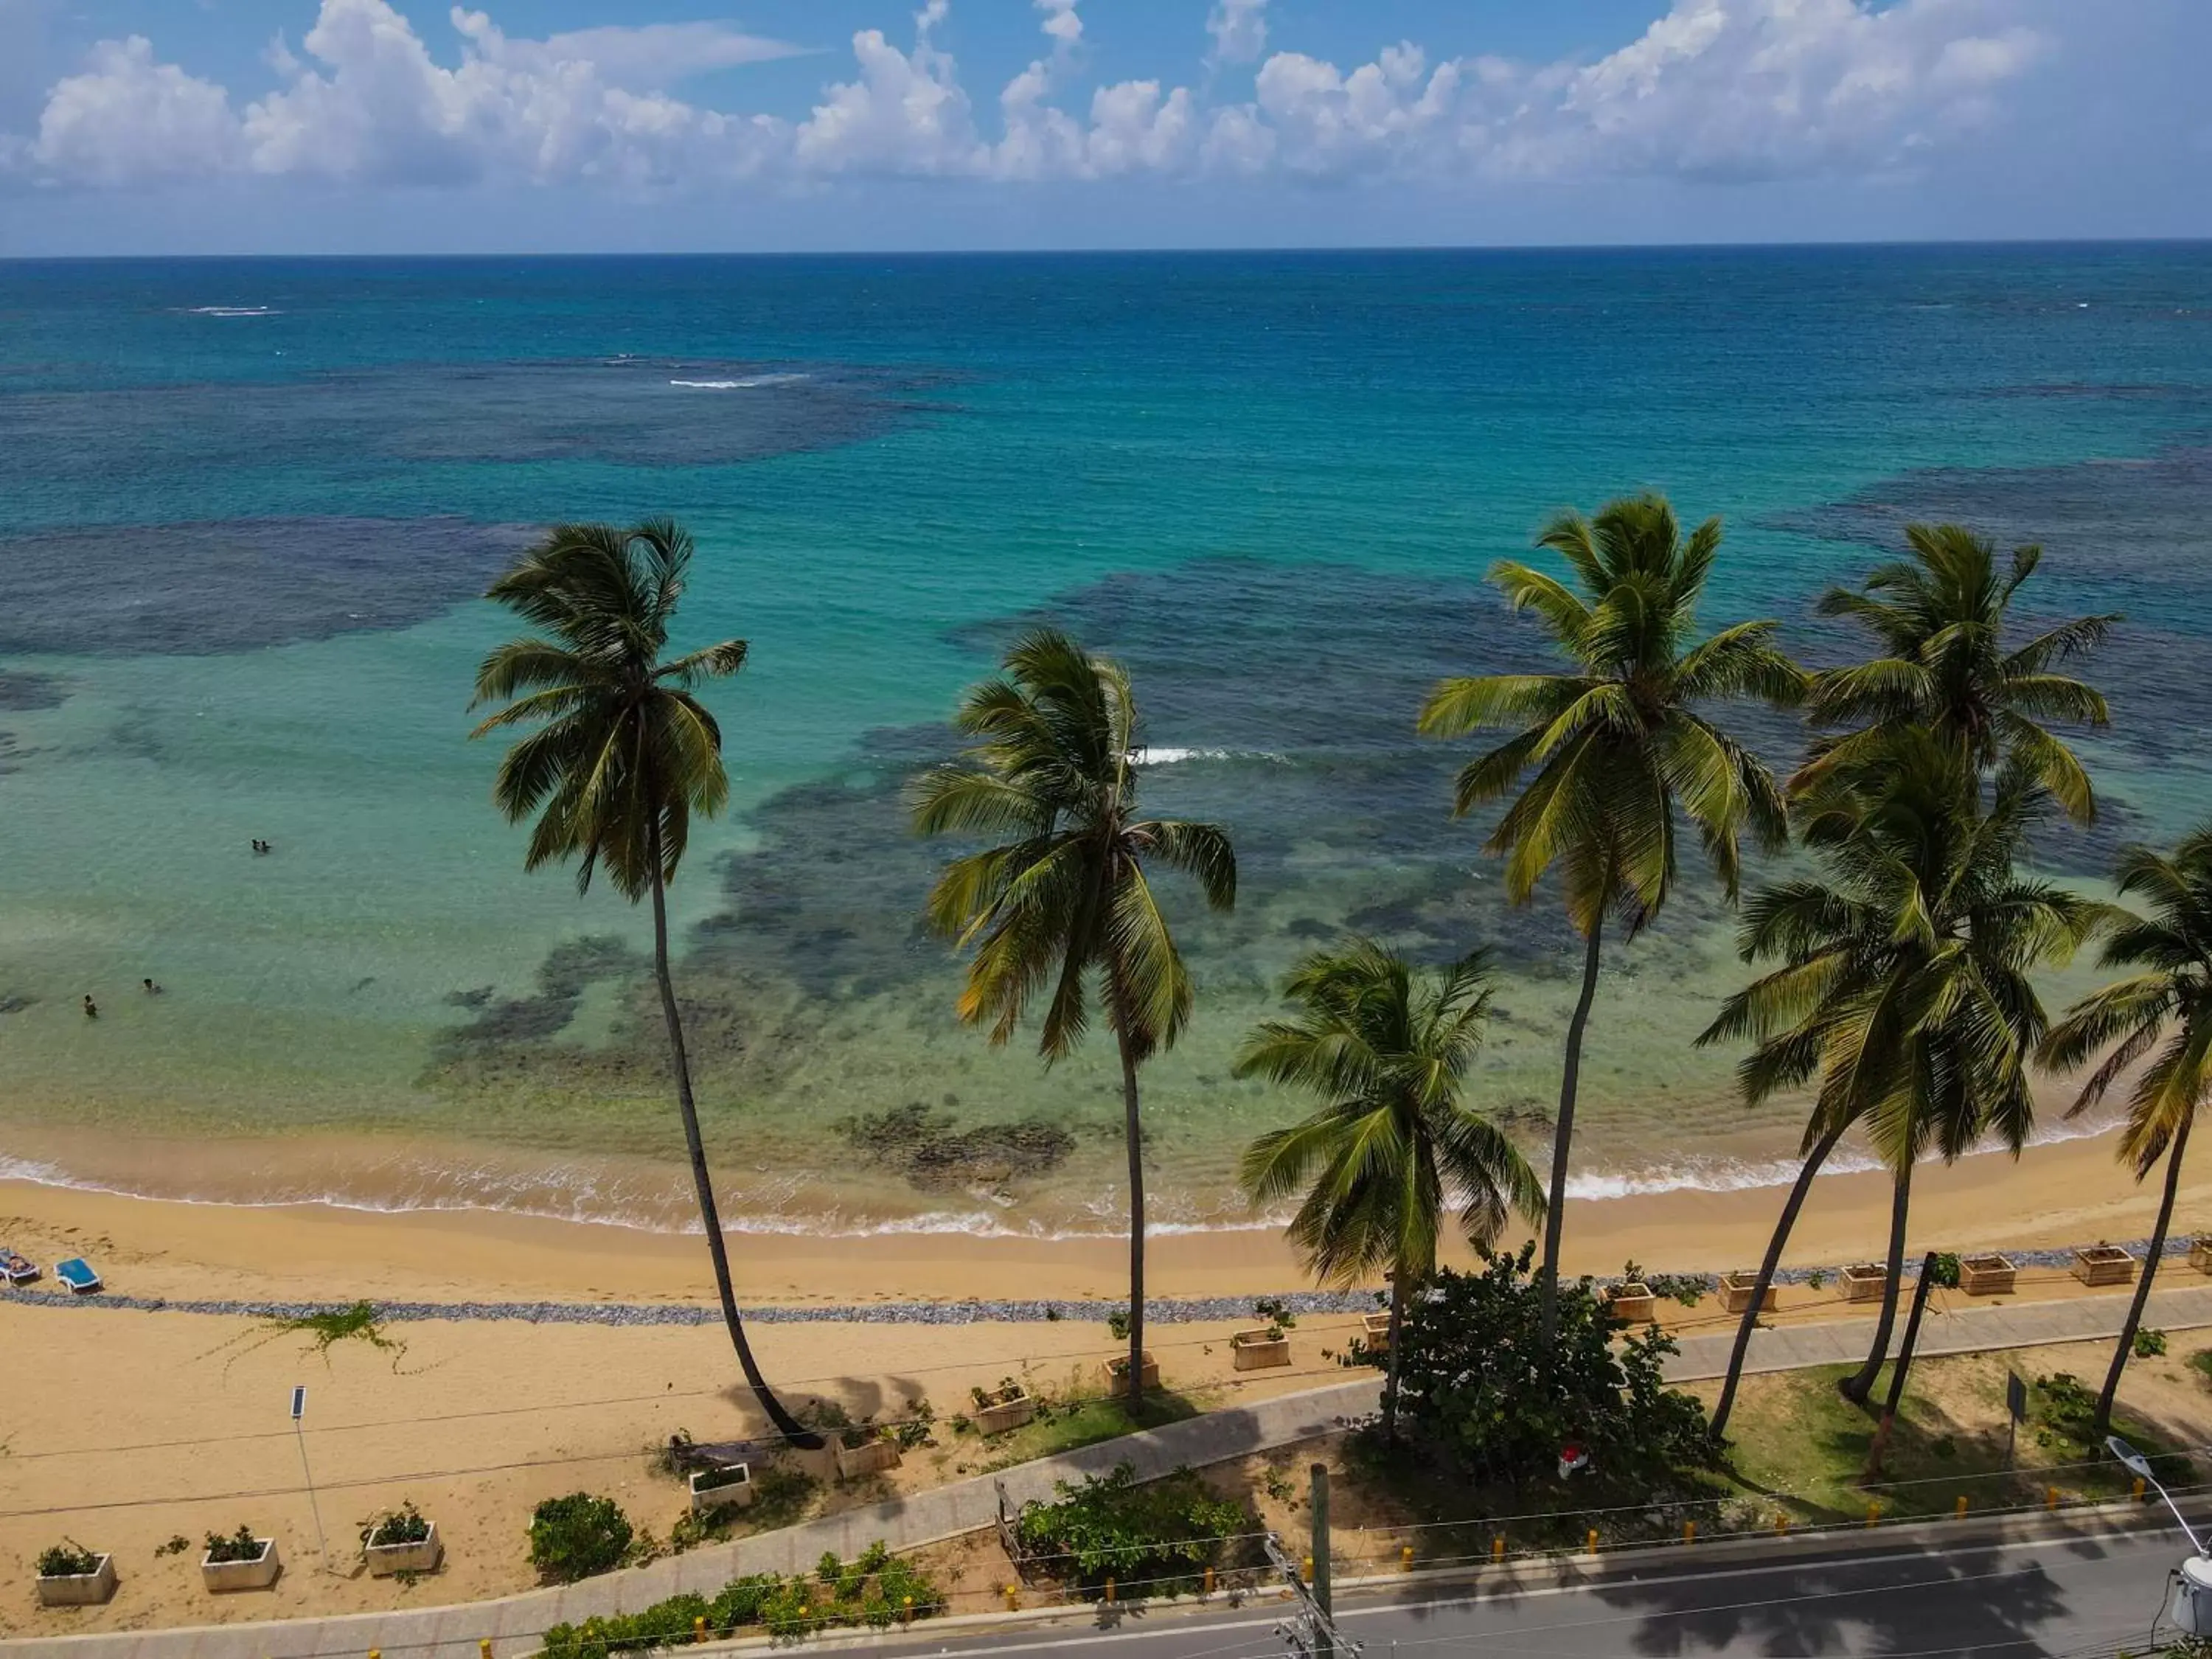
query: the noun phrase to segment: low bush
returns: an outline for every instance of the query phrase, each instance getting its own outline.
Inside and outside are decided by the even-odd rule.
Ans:
[[[712,1637],[727,1637],[756,1628],[786,1640],[836,1626],[886,1629],[909,1613],[918,1619],[944,1611],[945,1599],[934,1582],[878,1543],[849,1565],[826,1553],[814,1574],[786,1578],[775,1574],[754,1575],[732,1581],[713,1598],[683,1594],[632,1613],[552,1626],[543,1638],[543,1659],[605,1659],[611,1655],[674,1647],[693,1643],[700,1620]]]
[[[1931,1284],[1937,1288],[1957,1288],[1961,1283],[1961,1258],[1954,1253],[1939,1253],[1935,1255],[1930,1277]]]
[[[90,1576],[99,1569],[99,1555],[70,1540],[46,1549],[36,1559],[38,1576],[48,1577]]]
[[[570,1583],[613,1569],[623,1562],[635,1535],[631,1522],[617,1504],[611,1498],[580,1492],[543,1501],[536,1507],[529,1529],[529,1559],[532,1566],[549,1582]]]
[[[2166,1334],[2163,1330],[2152,1328],[2138,1328],[2133,1340],[2134,1357],[2144,1358],[2160,1357],[2166,1353],[2168,1346]]]
[[[1214,1496],[1194,1473],[1186,1468],[1158,1480],[1139,1485],[1132,1465],[1123,1462],[1105,1476],[1088,1476],[1079,1486],[1058,1482],[1059,1502],[1032,1501],[1024,1506],[1016,1522],[1017,1540],[1028,1559],[1048,1572],[1096,1587],[1109,1577],[1117,1580],[1117,1595],[1173,1589],[1194,1580],[1204,1566],[1218,1564],[1230,1540],[1256,1533],[1259,1523],[1242,1504]]]
[[[210,1532],[205,1535],[205,1560],[210,1564],[247,1562],[260,1559],[264,1547],[248,1524],[241,1524],[229,1535]]]
[[[690,1479],[695,1490],[702,1492],[716,1490],[750,1481],[750,1468],[745,1464],[727,1464],[724,1465],[710,1465],[696,1469]]]

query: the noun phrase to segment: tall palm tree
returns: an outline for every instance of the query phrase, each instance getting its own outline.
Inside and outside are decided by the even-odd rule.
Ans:
[[[1490,574],[1516,611],[1532,611],[1570,670],[1561,674],[1506,674],[1444,680],[1434,689],[1419,716],[1421,732],[1447,738],[1484,729],[1513,733],[1460,771],[1454,803],[1457,815],[1502,797],[1534,773],[1491,835],[1485,850],[1504,856],[1506,891],[1513,903],[1528,902],[1545,873],[1557,867],[1570,921],[1584,942],[1581,991],[1568,1027],[1551,1170],[1540,1278],[1546,1329],[1555,1319],[1557,1273],[1582,1046],[1595,990],[1608,912],[1631,939],[1663,907],[1676,872],[1676,818],[1689,820],[1731,899],[1738,886],[1741,838],[1747,829],[1765,848],[1779,848],[1787,836],[1784,800],[1767,768],[1709,718],[1710,704],[1749,696],[1785,707],[1801,699],[1804,676],[1773,644],[1773,622],[1746,622],[1698,641],[1695,611],[1722,538],[1719,520],[1707,520],[1685,538],[1665,498],[1647,495],[1613,501],[1592,520],[1568,513],[1545,529],[1538,544],[1563,556],[1580,591],[1522,562],[1501,562]]]
[[[910,799],[918,833],[1005,837],[999,844],[952,860],[930,893],[927,915],[937,930],[974,951],[957,1013],[964,1023],[989,1025],[992,1043],[1007,1042],[1033,1000],[1044,999],[1039,1049],[1049,1064],[1073,1051],[1089,1026],[1088,984],[1096,975],[1103,1014],[1115,1038],[1121,1063],[1130,1207],[1129,1403],[1141,1401],[1146,1224],[1139,1073],[1142,1062],[1175,1042],[1192,1012],[1192,982],[1145,870],[1152,860],[1192,875],[1215,910],[1234,905],[1237,864],[1229,836],[1216,824],[1138,817],[1139,714],[1127,672],[1053,628],[1024,635],[1005,654],[1003,673],[970,690],[956,716],[961,732],[978,739],[965,764],[937,768],[918,780]]]
[[[1820,601],[1820,614],[1852,621],[1872,635],[1881,653],[1865,663],[1817,674],[1808,704],[1815,726],[1847,729],[1818,741],[1790,788],[1800,795],[1868,765],[1880,765],[1887,740],[1900,730],[1923,726],[1960,747],[1985,775],[2008,757],[2028,770],[2078,823],[2094,819],[2094,792],[2077,757],[2043,724],[2050,720],[2102,728],[2108,721],[2107,705],[2094,688],[2053,670],[2095,649],[2121,617],[2116,613],[2075,617],[2008,647],[2005,640],[2010,603],[2041,562],[2040,548],[2018,547],[2002,573],[1993,544],[1957,525],[1914,525],[1905,530],[1911,559],[1881,565],[1869,575],[1861,591],[1834,587]]]
[[[2128,1071],[2149,1056],[2133,1085],[2118,1154],[2142,1182],[2163,1156],[2166,1163],[2165,1186],[2149,1249],[2099,1400],[2094,1426],[2097,1437],[2107,1433],[2118,1387],[2135,1340],[2169,1230],[2185,1153],[2196,1115],[2212,1093],[2212,823],[2185,837],[2169,859],[2138,844],[2123,848],[2114,874],[2120,895],[2148,900],[2153,917],[2119,916],[2102,950],[2102,964],[2142,970],[2077,1002],[2044,1041],[2042,1059],[2060,1073],[2077,1070],[2102,1051],[2110,1050],[2087,1079],[2071,1113],[2092,1109]]]
[[[1287,1232],[1321,1280],[1348,1285],[1389,1268],[1392,1285],[1384,1418],[1385,1433],[1395,1435],[1401,1329],[1407,1294],[1433,1275],[1446,1208],[1455,1209],[1469,1242],[1487,1249],[1515,1209],[1533,1224],[1543,1215],[1544,1191],[1522,1153],[1498,1127],[1461,1097],[1482,1042],[1492,991],[1488,962],[1479,951],[1432,975],[1417,973],[1404,959],[1369,939],[1340,951],[1316,952],[1299,964],[1285,985],[1285,996],[1302,1006],[1297,1019],[1263,1021],[1244,1044],[1234,1067],[1237,1078],[1260,1076],[1321,1097],[1321,1109],[1297,1123],[1259,1137],[1243,1158],[1243,1181],[1255,1206],[1304,1194]]]
[[[1738,1073],[1751,1103],[1818,1081],[1803,1141],[1804,1160],[1741,1322],[1711,1431],[1723,1431],[1756,1315],[1812,1178],[1847,1128],[1862,1125],[1893,1177],[1887,1285],[1869,1358],[1841,1388],[1863,1404],[1887,1352],[1901,1275],[1913,1164],[1930,1149],[1951,1161],[1990,1134],[2016,1155],[2033,1126],[2027,1066],[2047,1023],[2031,978],[2039,967],[2065,961],[2101,922],[2103,908],[2052,884],[2019,875],[2013,861],[2045,796],[2021,767],[2007,768],[1985,811],[1977,769],[1958,747],[1929,731],[1904,728],[1892,737],[1884,769],[1861,774],[1849,799],[1850,823],[1820,838],[1821,875],[1768,885],[1747,902],[1740,941],[1745,960],[1780,964],[1730,999],[1698,1042],[1751,1038],[1757,1043]]]
[[[719,725],[695,693],[703,683],[736,674],[745,661],[746,642],[731,639],[664,662],[661,658],[694,550],[690,538],[672,521],[658,518],[626,529],[597,523],[560,525],[491,586],[487,597],[511,609],[534,630],[492,650],[478,668],[472,706],[506,702],[471,734],[477,738],[511,726],[534,726],[501,759],[493,799],[511,823],[537,815],[526,855],[526,870],[576,858],[578,890],[586,891],[599,869],[631,903],[651,896],[655,970],[690,1167],[726,1327],[749,1385],[775,1425],[797,1444],[821,1444],[779,1401],[755,1361],[735,1300],[721,1224],[702,1143],[681,1022],[670,970],[665,890],[681,864],[692,813],[717,814],[729,794]]]

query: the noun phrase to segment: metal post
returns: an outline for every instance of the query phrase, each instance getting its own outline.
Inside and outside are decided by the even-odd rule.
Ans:
[[[319,1558],[325,1572],[333,1571],[329,1557],[308,1459],[304,1443],[303,1419],[307,1390],[304,1385],[295,1385],[291,1396],[291,1412],[305,1483],[317,1536]]]
[[[1329,1487],[1328,1466],[1316,1462],[1310,1466],[1311,1515],[1312,1587],[1315,1600],[1325,1621],[1333,1618]],[[1331,1631],[1325,1622],[1320,1633],[1320,1659],[1329,1659],[1333,1650],[1330,1642]]]

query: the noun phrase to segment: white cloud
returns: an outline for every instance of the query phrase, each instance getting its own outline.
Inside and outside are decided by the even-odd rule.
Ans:
[[[1210,61],[1216,64],[1243,64],[1256,61],[1263,52],[1268,32],[1264,13],[1269,0],[1218,0],[1205,25],[1213,41]]]
[[[671,92],[686,78],[797,51],[726,22],[648,23],[511,39],[485,10],[451,9],[449,44],[436,51],[392,0],[322,0],[295,52],[280,35],[266,56],[276,85],[246,100],[161,58],[145,37],[102,42],[40,100],[35,125],[0,138],[0,169],[63,185],[118,185],[225,173],[422,185],[504,180],[677,187],[750,180],[787,188],[845,175],[1027,180],[1216,173],[1334,181],[1371,176],[1535,179],[1648,173],[1725,179],[1879,172],[1917,161],[2002,114],[2004,95],[2052,49],[2014,0],[1676,0],[1635,40],[1595,60],[1525,64],[1492,56],[1436,57],[1402,41],[1348,69],[1293,49],[1267,52],[1267,0],[1213,0],[1208,64],[1255,63],[1250,99],[1229,102],[1150,76],[1080,90],[1087,40],[1078,0],[1031,0],[1044,51],[1002,87],[987,132],[941,37],[950,0],[924,0],[905,49],[877,27],[851,37],[852,67],[799,118],[708,108]],[[45,0],[0,0],[0,48],[9,30]]]

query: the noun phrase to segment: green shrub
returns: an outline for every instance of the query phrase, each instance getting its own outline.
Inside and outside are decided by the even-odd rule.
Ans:
[[[1960,1256],[1953,1253],[1940,1253],[1935,1255],[1930,1277],[1931,1285],[1939,1288],[1957,1288],[1961,1281],[1961,1264]]]
[[[1127,1341],[1130,1333],[1130,1317],[1127,1309],[1124,1307],[1109,1310],[1106,1320],[1110,1337],[1116,1341]]]
[[[571,1583],[614,1568],[622,1563],[635,1537],[632,1524],[615,1500],[580,1492],[538,1504],[529,1528],[529,1558],[532,1565],[548,1582]]]
[[[431,1523],[421,1515],[411,1501],[404,1501],[398,1508],[380,1514],[361,1524],[360,1539],[362,1545],[393,1546],[422,1542],[428,1537]]]
[[[99,1555],[70,1540],[46,1548],[37,1559],[36,1570],[40,1577],[88,1577],[99,1569]]]
[[[2168,1346],[2167,1336],[2162,1329],[2138,1328],[2133,1340],[2133,1352],[2135,1357],[2143,1358],[2160,1357],[2166,1353]]]
[[[1107,1475],[1087,1477],[1079,1487],[1056,1482],[1060,1500],[1050,1504],[1034,1500],[1024,1506],[1016,1523],[1017,1538],[1025,1553],[1044,1559],[1040,1564],[1094,1587],[1109,1577],[1134,1588],[1161,1579],[1173,1584],[1218,1561],[1226,1541],[1257,1530],[1257,1522],[1240,1503],[1214,1497],[1194,1472],[1185,1468],[1159,1480],[1139,1485],[1131,1465],[1123,1462]]]
[[[693,1642],[696,1621],[703,1620],[711,1636],[726,1637],[757,1627],[778,1638],[791,1639],[828,1626],[861,1626],[884,1630],[905,1615],[909,1598],[915,1618],[942,1612],[945,1600],[934,1583],[878,1543],[848,1565],[833,1553],[825,1553],[814,1573],[787,1579],[774,1574],[758,1574],[731,1581],[712,1599],[685,1594],[653,1604],[636,1613],[586,1620],[582,1624],[555,1626],[543,1638],[544,1659],[608,1659],[608,1656],[685,1645]]]
[[[250,1525],[241,1523],[232,1534],[226,1535],[210,1532],[205,1535],[205,1560],[214,1564],[258,1561],[263,1552],[263,1544],[255,1535]]]

